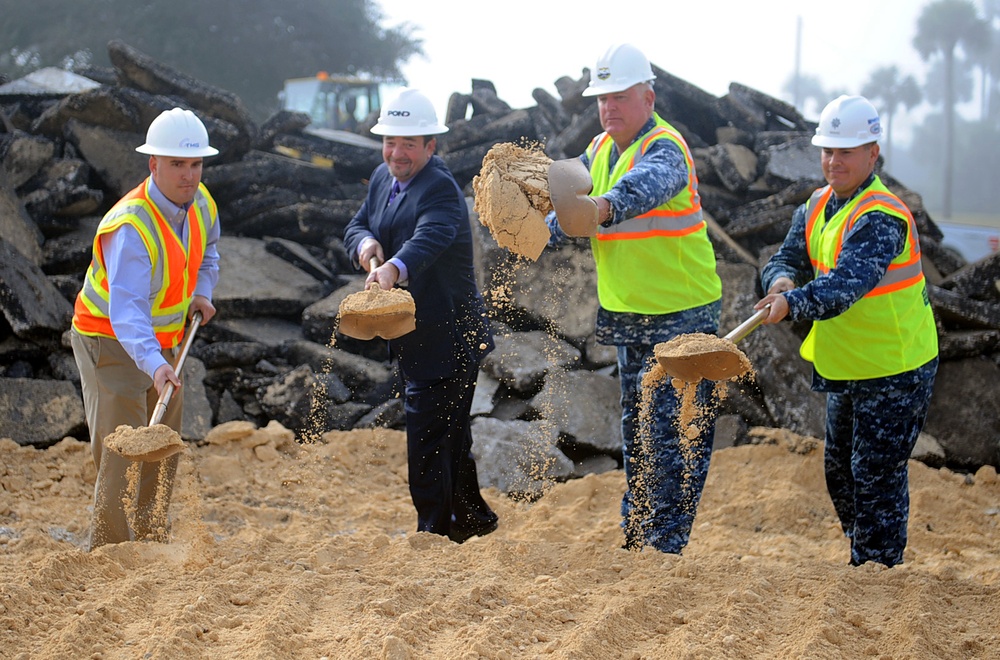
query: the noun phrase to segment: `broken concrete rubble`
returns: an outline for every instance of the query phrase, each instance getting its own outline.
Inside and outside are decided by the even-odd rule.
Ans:
[[[264,426],[276,420],[303,436],[353,425],[403,425],[398,382],[383,341],[363,342],[333,335],[337,303],[359,283],[341,240],[343,229],[364,200],[366,180],[380,158],[373,149],[328,141],[309,131],[306,116],[282,111],[257,127],[237,97],[158,62],[117,40],[109,45],[113,70],[78,88],[28,95],[21,86],[0,85],[0,339],[0,380],[8,389],[61,397],[73,387],[72,355],[64,338],[70,306],[90,257],[93,230],[108,207],[146,176],[146,158],[133,152],[151,119],[170,106],[188,107],[204,119],[220,155],[206,162],[204,180],[220,205],[224,236],[217,318],[200,332],[184,375],[197,420],[185,422],[184,439],[200,442],[211,425],[238,419]],[[516,439],[538,439],[538,454],[553,465],[545,480],[578,476],[573,465],[620,466],[619,438],[611,427],[617,400],[613,350],[594,343],[595,272],[586,242],[542,250],[533,264],[499,244],[473,213],[478,278],[498,331],[498,348],[483,365],[475,429],[479,464],[516,465]],[[692,147],[724,285],[723,332],[742,321],[757,298],[757,269],[787,232],[793,210],[822,182],[815,150],[808,142],[814,125],[788,104],[736,83],[719,98],[655,66],[656,111],[677,126]],[[885,182],[910,205],[916,218],[941,339],[943,367],[926,429],[943,447],[938,463],[962,470],[1000,462],[1000,413],[995,404],[1000,383],[1000,254],[966,267],[940,248],[941,234],[916,194],[882,171]],[[601,129],[594,101],[580,96],[588,77],[556,80],[559,99],[538,88],[531,108],[511,109],[487,80],[473,80],[471,93],[453,93],[438,149],[475,206],[474,180],[491,148],[501,143],[541,143],[548,159],[575,158]],[[822,398],[809,390],[809,369],[796,353],[804,328],[784,324],[756,332],[740,344],[756,368],[756,379],[733,386],[722,408],[728,443],[747,441],[748,428],[768,425],[822,438]],[[86,441],[81,415],[74,412],[67,427],[40,416],[3,430],[17,442],[44,447],[70,435]],[[540,485],[527,474],[498,471],[484,476],[485,484],[532,494]],[[586,411],[575,411],[565,393],[581,388],[602,400]],[[25,415],[34,409],[8,398]],[[327,393],[318,408],[314,393]]]

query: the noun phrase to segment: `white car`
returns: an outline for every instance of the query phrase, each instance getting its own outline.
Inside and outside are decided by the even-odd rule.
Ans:
[[[942,247],[952,250],[958,254],[968,263],[972,263],[1000,250],[1000,227],[984,225],[956,223],[952,222],[934,222],[940,228],[943,234]]]

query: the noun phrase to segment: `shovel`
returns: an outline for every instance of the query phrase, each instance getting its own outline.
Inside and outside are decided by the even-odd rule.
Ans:
[[[570,237],[585,237],[597,235],[598,226],[598,207],[593,198],[589,197],[593,184],[589,169],[577,158],[552,161],[549,167],[548,174],[549,195],[561,228]]]
[[[700,335],[696,344],[678,342],[676,347],[669,346],[677,340],[682,340],[690,336],[684,335],[663,344],[658,344],[654,349],[658,363],[668,375],[689,382],[696,382],[703,379],[716,381],[729,379],[742,375],[751,367],[746,357],[735,345],[758,327],[769,314],[771,305],[767,305],[743,322],[722,338],[713,337],[706,335],[703,342]]]
[[[120,427],[104,441],[106,446],[129,460],[139,462],[158,462],[187,448],[176,431],[160,423],[175,390],[174,383],[167,381],[154,407],[148,426],[134,429],[127,427]],[[181,373],[185,360],[202,319],[201,312],[195,312],[192,316],[190,326],[173,369],[177,374]]]
[[[364,291],[347,296],[340,304],[338,331],[346,336],[364,340],[370,340],[377,336],[386,339],[394,339],[415,330],[415,305],[409,293],[402,289],[382,290],[377,282],[372,282]],[[377,257],[372,257],[369,263],[372,271],[380,265]]]

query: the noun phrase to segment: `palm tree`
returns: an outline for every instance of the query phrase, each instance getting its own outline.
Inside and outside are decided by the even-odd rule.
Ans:
[[[991,26],[992,36],[992,42],[988,53],[980,65],[983,71],[981,118],[985,120],[995,120],[1000,108],[997,97],[998,93],[998,84],[997,75],[1000,71],[1000,29]]]
[[[886,162],[891,162],[892,140],[892,121],[898,107],[902,105],[908,110],[919,104],[923,97],[917,82],[912,75],[902,76],[897,66],[893,65],[876,69],[870,76],[869,80],[862,89],[862,95],[873,101],[878,101],[885,119],[885,127],[886,141],[885,158]]]
[[[946,219],[950,219],[954,161],[953,144],[955,100],[954,81],[956,51],[960,45],[963,51],[970,54],[981,52],[988,47],[990,36],[988,24],[979,17],[975,5],[969,0],[937,0],[925,7],[918,19],[916,35],[912,43],[925,61],[939,53],[944,60],[945,74],[944,128],[945,134],[945,163],[942,212]]]
[[[929,66],[925,76],[923,91],[923,97],[930,104],[936,106],[943,106],[946,100],[946,82],[947,73],[944,61],[938,58]],[[965,58],[956,57],[955,63],[956,67],[952,80],[952,100],[954,104],[961,105],[970,101],[974,98],[975,88],[975,82],[972,67]]]
[[[977,56],[976,63],[981,69],[981,119],[988,119],[991,115],[991,107],[993,103],[993,93],[996,80],[996,75],[1000,70],[1000,30],[997,26],[997,19],[1000,19],[1000,0],[981,0],[984,20],[987,24],[991,33],[990,46],[982,53]]]

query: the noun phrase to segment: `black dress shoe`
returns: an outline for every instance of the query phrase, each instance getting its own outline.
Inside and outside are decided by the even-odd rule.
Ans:
[[[467,529],[460,528],[453,526],[449,531],[448,535],[449,539],[456,543],[460,544],[475,536],[484,536],[490,534],[498,529],[498,519],[477,528]]]

